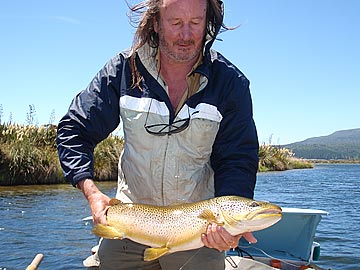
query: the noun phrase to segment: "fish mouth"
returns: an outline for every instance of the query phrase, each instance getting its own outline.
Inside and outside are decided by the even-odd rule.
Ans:
[[[240,223],[239,221],[239,230],[243,231],[244,232],[252,232],[264,229],[269,227],[281,220],[282,216],[282,209],[279,207],[275,205],[269,205],[267,206],[259,207],[250,212]]]
[[[272,206],[274,207],[265,208],[264,210],[264,208],[251,212],[247,217],[248,220],[255,220],[269,218],[281,218],[282,216],[282,210],[281,208],[277,206]]]

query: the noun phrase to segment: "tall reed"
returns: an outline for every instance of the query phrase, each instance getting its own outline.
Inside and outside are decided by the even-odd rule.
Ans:
[[[56,125],[50,125],[42,126],[26,125],[1,124],[0,133],[1,131],[0,147],[3,157],[1,167],[0,184],[16,185],[19,184],[43,184],[60,183],[64,182],[56,152],[55,135],[56,137]]]
[[[0,124],[0,185],[39,184],[65,183],[65,181],[58,158],[56,146],[56,135],[57,127],[53,125],[35,126],[37,125]],[[122,138],[117,136],[111,135],[96,147],[94,153],[95,164],[94,168],[95,180],[113,180],[117,178],[117,165],[123,142]]]
[[[305,160],[299,159],[294,157],[294,153],[289,150],[289,149],[271,145],[262,144],[259,149],[259,171],[263,172],[266,171],[280,171],[292,169],[312,168],[313,164]]]

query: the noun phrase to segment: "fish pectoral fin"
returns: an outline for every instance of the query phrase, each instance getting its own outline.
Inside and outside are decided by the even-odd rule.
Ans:
[[[144,261],[151,261],[157,259],[162,256],[168,253],[170,249],[167,247],[159,247],[157,248],[149,248],[145,249],[144,256]]]
[[[223,211],[222,210],[222,214],[224,219],[226,223],[230,225],[234,224],[239,223],[239,221],[235,219],[230,215],[227,212]]]
[[[115,198],[111,198],[113,199],[110,199],[109,204],[110,206],[119,205],[117,204],[122,204],[123,202],[122,201]]]
[[[198,217],[207,221],[210,223],[214,223],[220,226],[223,226],[224,224],[224,222],[219,220],[220,219],[216,218],[212,210],[208,209],[206,209],[202,211],[202,212]]]
[[[95,225],[92,231],[97,236],[109,239],[120,239],[124,238],[124,234],[115,229],[114,227],[101,224],[96,224],[98,225]]]

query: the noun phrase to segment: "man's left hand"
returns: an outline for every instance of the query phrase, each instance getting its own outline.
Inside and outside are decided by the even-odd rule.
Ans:
[[[232,248],[236,248],[241,237],[244,237],[248,242],[252,243],[256,243],[257,241],[255,237],[250,232],[234,236],[233,236],[222,227],[215,224],[210,224],[207,229],[207,232],[204,234],[202,234],[202,240],[205,246],[210,248],[214,248],[220,251],[224,251],[228,250]]]

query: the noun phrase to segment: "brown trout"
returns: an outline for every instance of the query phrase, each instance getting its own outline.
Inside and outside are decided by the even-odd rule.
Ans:
[[[202,247],[201,234],[205,233],[208,225],[214,223],[224,227],[230,234],[235,235],[247,232],[251,232],[264,229],[274,224],[280,220],[283,212],[279,206],[266,202],[262,202],[236,196],[224,196],[193,203],[189,203],[171,206],[156,206],[133,203],[123,203],[116,199],[111,199],[109,208],[107,211],[107,221],[108,225],[99,224],[94,226],[93,233],[98,236],[110,239],[120,239],[127,238],[150,247],[145,250],[144,257],[144,261],[149,261],[154,260],[168,253],[194,249]]]

